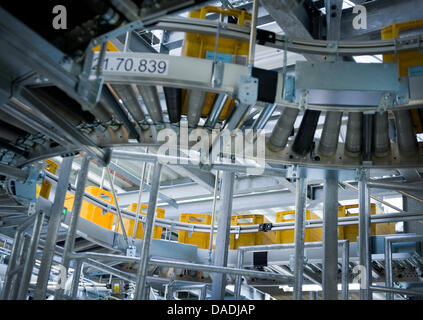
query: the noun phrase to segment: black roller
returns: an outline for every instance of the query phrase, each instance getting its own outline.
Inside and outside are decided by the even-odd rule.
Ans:
[[[316,130],[320,114],[320,111],[312,110],[306,110],[304,114],[303,118],[293,144],[292,149],[294,152],[304,157],[311,149],[315,132]]]
[[[363,140],[363,144],[362,142],[363,148],[362,161],[371,161],[372,159],[372,147],[373,137],[372,139],[373,133],[373,119],[374,115],[370,114],[363,114],[363,132],[362,136]]]
[[[179,123],[181,119],[181,96],[182,90],[178,88],[166,87],[164,87],[164,92],[168,113],[169,119],[171,123]]]

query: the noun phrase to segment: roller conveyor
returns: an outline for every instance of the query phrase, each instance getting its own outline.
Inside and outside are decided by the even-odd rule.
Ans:
[[[137,87],[150,116],[153,122],[153,123],[158,124],[163,122],[163,118],[160,100],[158,94],[156,86],[138,85]]]
[[[327,112],[324,125],[322,132],[318,149],[319,153],[325,156],[329,156],[333,155],[336,151],[338,145],[338,141],[340,129],[342,121],[342,112]]]
[[[293,127],[299,111],[298,109],[290,108],[285,108],[282,113],[275,126],[273,129],[271,136],[269,140],[269,147],[274,151],[278,151],[285,147],[288,141],[288,139],[292,132]]]

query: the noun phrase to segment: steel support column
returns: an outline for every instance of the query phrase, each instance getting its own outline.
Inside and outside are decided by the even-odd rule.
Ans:
[[[295,219],[294,240],[295,246],[294,269],[294,277],[293,300],[301,300],[302,298],[303,271],[304,267],[304,246],[305,224],[306,202],[306,187],[307,185],[305,177],[299,177],[296,182],[296,204]]]
[[[144,238],[143,240],[140,261],[137,272],[137,277],[134,298],[135,300],[139,300],[144,299],[146,290],[146,281],[147,275],[151,241],[153,229],[154,220],[156,211],[158,192],[160,184],[160,179],[162,164],[156,161],[154,168],[149,199],[149,201],[147,213],[146,220],[144,224]]]
[[[328,175],[326,178],[324,186],[324,194],[323,227],[323,263],[322,286],[322,294],[324,300],[338,300],[337,282],[338,260],[338,232],[337,228],[338,212],[338,179],[336,171],[328,171]]]
[[[70,292],[70,295],[73,301],[74,300],[78,297],[77,296],[79,283],[81,272],[82,272],[83,260],[76,260],[76,262],[73,275]]]
[[[369,190],[367,184],[367,171],[363,170],[358,184],[359,188],[359,262],[362,267],[360,283],[360,300],[371,300],[371,294],[369,288],[371,284],[371,266],[370,239],[370,228],[371,224],[370,217],[370,203]],[[363,269],[366,271],[363,274]]]
[[[35,260],[35,256],[37,251],[38,246],[45,214],[42,210],[34,214],[36,215],[32,234],[29,246],[29,251],[27,256],[25,262],[22,274],[22,278],[18,292],[17,299],[20,300],[25,300],[28,290]]]
[[[65,157],[63,160],[59,169],[59,178],[56,186],[54,200],[51,210],[51,214],[49,218],[46,240],[42,256],[41,263],[39,270],[36,288],[34,292],[34,300],[44,300],[46,296],[48,282],[55,249],[58,232],[60,226],[65,198],[68,187],[70,173],[72,167],[73,157]]]
[[[82,205],[83,199],[90,161],[90,159],[87,155],[82,158],[81,166],[78,174],[74,202],[69,223],[69,228],[66,237],[62,259],[62,264],[66,271],[67,275],[70,262],[69,255],[73,251],[78,222]],[[59,300],[63,298],[63,294],[64,292],[63,288],[59,288],[55,294],[55,299]]]
[[[218,224],[214,264],[216,266],[226,267],[227,263],[230,237],[230,231],[232,208],[232,203],[234,184],[234,172],[224,171],[222,174],[222,187],[221,196],[222,202],[219,214],[217,218]],[[223,300],[224,298],[226,283],[226,274],[218,273],[220,274],[214,274],[212,278],[212,300]]]

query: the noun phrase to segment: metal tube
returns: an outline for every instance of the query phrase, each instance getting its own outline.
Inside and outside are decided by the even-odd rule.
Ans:
[[[140,210],[142,211],[142,207],[141,202],[142,192],[144,184],[144,180],[146,165],[148,163],[144,162],[142,168],[139,192],[138,196],[137,209],[136,207],[135,219],[132,237],[132,245],[134,245],[135,241],[136,233],[138,225]],[[148,148],[147,151],[148,153]]]
[[[255,130],[259,130],[264,128],[268,120],[269,120],[276,108],[276,104],[268,104],[261,112],[257,119],[254,122],[252,126],[252,128],[255,132]]]
[[[299,112],[299,109],[293,108],[289,108],[285,107],[283,111],[275,126],[269,139],[269,148],[273,151],[278,151],[284,148],[288,141],[288,139],[291,134],[292,133],[295,121]]]
[[[150,259],[148,262],[149,265],[163,267],[168,267],[180,269],[203,271],[213,273],[239,274],[248,277],[255,277],[263,279],[275,279],[283,281],[287,283],[292,283],[294,277],[279,274],[259,271],[233,268],[202,264],[180,262],[176,261],[168,261],[164,260]],[[127,256],[96,253],[90,253],[74,253],[71,258],[76,260],[89,258],[97,260],[121,261],[135,264],[139,263],[139,258]]]
[[[390,288],[379,286],[370,286],[370,288],[372,291],[379,292],[385,292],[391,294],[396,293],[406,295],[408,295],[423,296],[423,291],[411,290],[407,289],[395,288]]]
[[[106,170],[106,174],[108,178],[112,193],[114,201],[116,205],[116,208],[120,224],[122,229],[122,233],[124,238],[127,245],[128,246],[129,246],[129,242],[128,238],[123,221],[121,212],[118,204],[118,200],[116,194],[112,178],[111,177],[110,172],[107,168]]]
[[[129,85],[119,85],[117,84],[112,87],[116,92],[124,104],[135,121],[144,129],[149,128],[145,126],[145,115],[139,102],[136,93],[133,88]]]
[[[369,288],[371,281],[371,265],[370,242],[370,202],[369,193],[366,180],[367,178],[367,172],[364,172],[360,178],[359,183],[359,262],[361,266],[365,267],[365,273],[364,277],[362,276],[360,283],[360,300],[371,300],[371,294]]]
[[[137,277],[134,298],[136,300],[141,300],[144,296],[145,298],[146,286],[147,268],[149,259],[151,240],[153,231],[153,227],[156,210],[158,192],[160,184],[160,178],[162,166],[159,162],[155,162],[154,168],[149,199],[149,203],[148,207],[146,220],[144,224],[144,238],[142,244],[142,248],[141,255],[139,259],[139,264],[137,272]]]
[[[107,265],[99,262],[92,259],[87,259],[83,261],[85,264],[90,266],[96,269],[107,273],[127,281],[134,282],[137,278],[132,274],[125,272],[122,271]]]
[[[390,150],[389,126],[388,116],[388,112],[387,111],[380,113],[376,113],[374,117],[374,129],[373,133],[374,143],[374,153],[376,157],[383,157],[388,155]]]
[[[370,182],[367,183],[369,188],[376,188],[392,190],[408,191],[421,192],[423,189],[423,184],[401,183],[388,183],[382,182],[384,183],[368,181]]]
[[[159,124],[163,122],[162,111],[160,101],[158,94],[157,89],[155,86],[145,85],[137,85],[140,94],[147,109],[152,120],[155,124]]]
[[[232,210],[232,203],[234,183],[234,172],[223,172],[222,176],[221,205],[218,217],[218,226],[216,240],[216,245],[214,261],[215,266],[227,267],[227,263],[230,237],[230,230]],[[212,299],[217,300],[223,300],[226,286],[226,276],[223,274],[215,274],[212,278]]]
[[[392,248],[388,238],[385,238],[385,285],[387,288],[392,287],[392,277],[393,279],[392,270]],[[391,300],[393,299],[393,295],[391,292],[387,292],[386,296],[386,300]]]
[[[35,255],[37,251],[39,240],[41,233],[42,227],[44,220],[45,212],[40,211],[34,214],[36,215],[32,234],[29,246],[29,252],[27,256],[23,267],[22,276],[22,281],[21,281],[17,297],[18,300],[24,300],[27,294],[35,260]]]
[[[304,267],[304,245],[305,225],[306,203],[306,189],[307,183],[305,178],[301,177],[296,180],[296,202],[294,238],[295,240],[294,276],[293,300],[301,300],[302,298],[303,269]]]
[[[34,292],[34,300],[44,300],[46,296],[47,285],[49,277],[56,244],[57,236],[60,225],[63,208],[73,160],[73,157],[65,157],[63,160],[59,169],[59,178],[57,184],[53,203],[51,209],[51,213],[49,219],[47,234],[38,275],[37,283],[37,287]]]
[[[357,156],[361,153],[362,145],[362,120],[363,114],[360,112],[350,112],[348,115],[347,130],[345,144],[345,149],[347,153],[351,156]]]
[[[330,176],[326,178],[324,186],[324,195],[323,230],[323,260],[322,289],[322,295],[324,300],[337,300],[338,298],[337,282],[338,260],[338,252],[337,248],[338,242],[338,231],[337,227],[338,211],[338,178],[336,172],[329,172]]]
[[[23,237],[23,242],[20,249],[21,249],[19,255],[17,263],[19,266],[17,271],[14,275],[14,277],[12,281],[11,291],[10,293],[9,300],[17,300],[18,292],[22,281],[22,277],[23,269],[22,267],[25,263],[30,243],[30,237],[28,234],[24,234]]]
[[[348,296],[349,292],[348,293],[349,285],[348,281],[349,263],[349,240],[346,240],[343,244],[342,265],[342,300],[348,300]]]
[[[219,182],[219,171],[217,171],[216,174],[215,178],[214,195],[212,209],[212,219],[210,229],[209,248],[209,262],[211,265],[212,261],[212,250],[213,246],[214,230],[216,212],[217,194]]]
[[[257,21],[258,9],[259,5],[258,0],[253,0],[252,18],[250,31],[249,48],[248,65],[250,72],[250,76],[251,74],[252,68],[254,64],[255,51],[256,39],[257,30],[256,29],[257,25]]]
[[[181,116],[181,104],[182,106],[181,95],[182,91],[178,88],[167,87],[163,87],[165,98],[167,108],[168,112],[169,120],[172,123],[176,123],[180,122]]]
[[[370,195],[370,198],[383,204],[399,212],[404,212],[401,209],[377,197]],[[357,188],[346,182],[342,182],[340,183],[356,191],[359,191],[359,188]]]
[[[192,89],[187,91],[188,99],[188,108],[187,115],[188,127],[191,128],[196,128],[200,119],[202,112],[204,101],[206,96],[206,92],[205,91],[194,89],[196,90]]]
[[[72,280],[70,292],[70,297],[71,295],[72,300],[75,300],[77,297],[79,282],[83,264],[83,261],[81,260],[76,260],[76,264],[75,266],[73,275]]]
[[[29,174],[28,171],[26,171],[10,166],[4,164],[0,164],[0,174],[10,178],[15,179],[19,181],[25,181],[28,177]]]
[[[418,145],[417,138],[415,133],[410,110],[399,110],[393,112],[394,114],[397,132],[397,142],[399,151],[402,155],[407,157],[412,156],[417,153],[418,149]]]
[[[229,97],[227,94],[219,94],[216,99],[213,106],[211,111],[208,116],[205,124],[204,127],[209,129],[213,129],[216,125],[219,119],[221,113]]]
[[[339,133],[342,121],[342,117],[343,113],[342,112],[330,111],[332,112],[327,112],[321,136],[320,142],[318,148],[319,153],[324,156],[331,156],[336,152],[338,144]]]
[[[66,270],[66,279],[67,277],[70,260],[68,255],[73,251],[74,247],[76,233],[81,209],[83,201],[83,196],[85,191],[85,187],[88,173],[90,161],[89,157],[86,154],[82,159],[80,170],[79,170],[75,195],[73,206],[69,223],[69,226],[64,246],[64,250],[62,256],[62,265]],[[62,299],[64,289],[60,288],[56,290],[55,299],[58,300]]]
[[[237,275],[235,279],[234,294],[234,299],[236,300],[240,300],[241,292],[241,279],[242,281],[241,275]],[[238,269],[242,269],[243,265],[244,256],[244,252],[246,251],[238,249],[237,254],[237,267]]]

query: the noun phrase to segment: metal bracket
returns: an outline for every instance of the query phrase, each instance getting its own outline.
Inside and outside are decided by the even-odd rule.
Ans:
[[[136,247],[134,246],[129,246],[126,250],[126,256],[133,257],[137,256],[136,255]]]
[[[303,90],[299,98],[299,110],[301,111],[305,111],[303,110],[307,109],[308,101],[308,92],[307,90]]]
[[[29,203],[28,212],[28,216],[33,216],[31,215],[35,214],[36,210],[36,202],[31,202]]]
[[[257,100],[258,94],[258,79],[253,77],[245,76],[241,76],[239,82],[239,86],[238,97],[240,102],[244,104],[251,105],[255,104]]]
[[[357,168],[355,171],[355,180],[358,181],[362,181],[367,179],[367,169],[363,168]]]
[[[264,224],[259,224],[259,228],[258,230],[263,232],[267,232],[271,230],[273,226],[272,223],[262,223]]]
[[[238,240],[239,239],[241,227],[240,226],[236,226],[237,231],[235,235],[235,239]]]
[[[218,61],[213,63],[212,79],[211,84],[212,88],[217,88],[221,87],[224,73],[224,64],[222,61]]]
[[[195,227],[194,224],[191,228],[191,231],[189,231],[188,236],[189,237],[191,237],[194,231]]]
[[[379,105],[377,109],[377,111],[381,113],[381,112],[386,111],[388,107],[392,105],[391,97],[391,93],[387,92],[386,93],[382,95]]]

